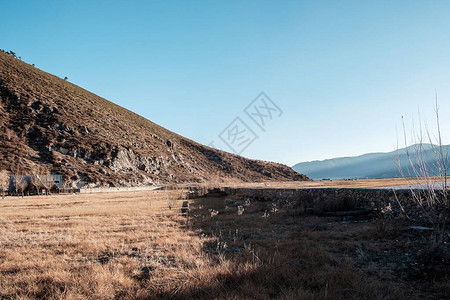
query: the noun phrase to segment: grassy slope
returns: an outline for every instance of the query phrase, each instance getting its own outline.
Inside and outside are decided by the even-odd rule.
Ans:
[[[174,182],[240,180],[249,181],[274,180],[306,180],[305,176],[300,175],[283,165],[247,159],[201,145],[167,130],[156,124],[134,113],[60,78],[43,71],[0,52],[0,135],[2,142],[0,149],[0,168],[14,169],[21,160],[26,169],[35,164],[44,164],[50,171],[62,173],[73,181],[83,179],[89,182],[115,185],[124,184],[128,185],[147,181]]]

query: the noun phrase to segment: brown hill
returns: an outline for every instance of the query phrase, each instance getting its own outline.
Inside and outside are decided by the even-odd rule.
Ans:
[[[204,146],[167,130],[136,114],[60,78],[42,71],[0,51],[0,169],[14,170],[18,165],[28,169],[38,165],[52,172],[63,174],[65,179],[78,184],[88,183],[92,185],[135,185],[144,183],[199,182],[215,180],[263,181],[270,180],[308,180],[307,176],[301,175],[284,165],[248,159]]]

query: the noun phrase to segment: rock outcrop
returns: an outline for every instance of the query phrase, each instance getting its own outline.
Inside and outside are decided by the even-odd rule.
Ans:
[[[19,168],[30,169],[37,165],[43,166],[49,171],[62,174],[65,180],[79,186],[86,184],[93,186],[132,186],[153,183],[221,181],[309,180],[306,176],[297,173],[285,165],[248,159],[204,146],[171,132],[132,112],[93,94],[69,82],[40,70],[4,53],[0,53],[0,169],[13,170]]]

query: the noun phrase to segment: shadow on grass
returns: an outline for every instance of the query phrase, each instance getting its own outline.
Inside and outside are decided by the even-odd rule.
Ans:
[[[270,209],[271,203],[259,203],[247,208],[244,214],[238,215],[234,208],[226,207],[225,198],[203,198],[195,200],[192,205],[188,225],[194,231],[214,238],[204,243],[203,248],[215,265],[216,272],[194,287],[190,286],[158,294],[155,298],[164,299],[288,299],[399,299],[406,295],[396,286],[387,281],[362,276],[360,272],[352,268],[351,262],[338,259],[323,246],[322,232],[311,230],[307,232],[289,219],[279,216],[270,220],[262,217],[262,212]],[[218,210],[218,215],[210,213]]]

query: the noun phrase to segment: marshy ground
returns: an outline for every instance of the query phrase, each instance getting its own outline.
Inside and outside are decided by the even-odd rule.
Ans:
[[[198,299],[271,299],[445,299],[450,293],[448,261],[439,261],[439,256],[428,251],[428,231],[410,231],[407,221],[378,219],[374,216],[361,219],[300,215],[269,201],[261,202],[233,197],[206,197],[190,201],[190,212],[187,216],[180,213],[182,203],[180,190],[96,194],[62,195],[18,198],[8,197],[0,201],[0,299],[125,299]]]

